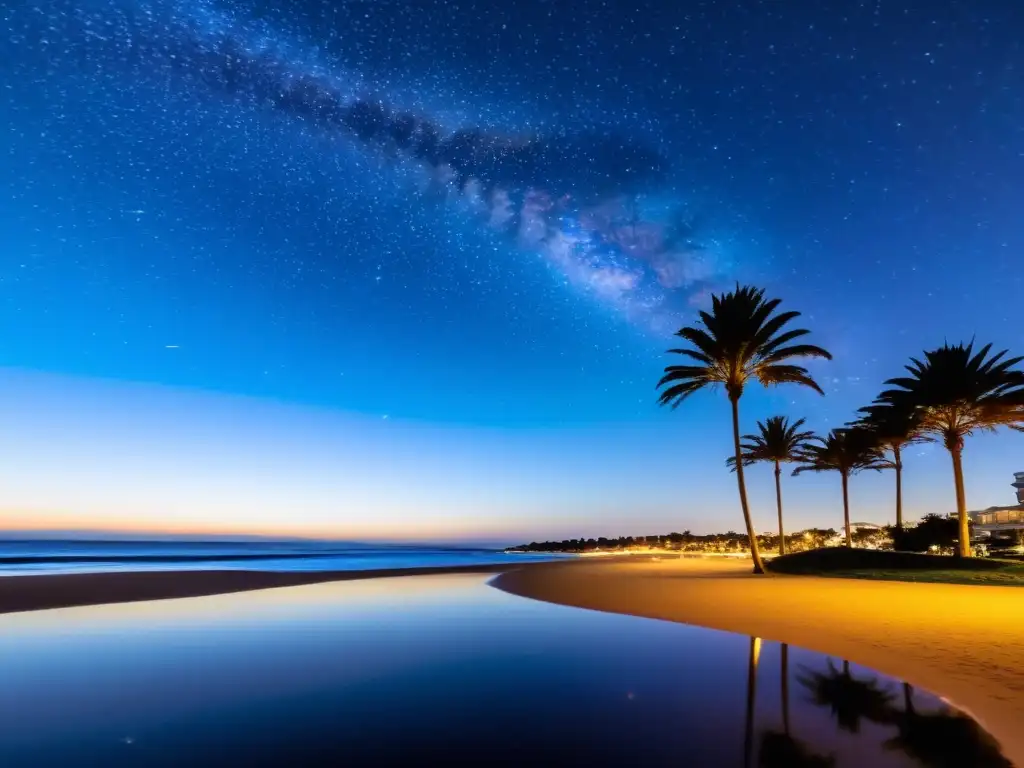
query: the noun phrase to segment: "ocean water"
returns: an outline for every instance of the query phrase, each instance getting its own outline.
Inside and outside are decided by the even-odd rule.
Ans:
[[[607,614],[532,601],[498,591],[480,574],[452,574],[342,582],[190,599],[51,610],[0,616],[0,762],[0,766],[101,766],[105,768],[207,766],[595,765],[892,768],[919,766],[1008,766],[984,731],[935,697],[865,668],[755,638],[649,619]]]
[[[404,546],[381,546],[312,541],[266,541],[250,542],[27,540],[0,541],[0,575],[119,571],[207,569],[234,569],[276,571],[340,571],[492,564],[560,559],[566,555],[506,554],[497,550],[478,548]]]

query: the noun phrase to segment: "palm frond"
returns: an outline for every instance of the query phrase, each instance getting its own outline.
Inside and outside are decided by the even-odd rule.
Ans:
[[[768,386],[786,383],[797,383],[812,389],[822,395],[825,395],[821,388],[803,367],[792,365],[782,365],[775,364],[762,366],[756,371],[756,377],[763,385]]]
[[[765,314],[762,320],[762,312],[755,318],[763,323],[752,341],[755,345],[762,349],[771,342],[778,332],[788,323],[800,316],[801,312],[791,311],[787,311],[770,318]]]
[[[880,471],[896,466],[883,455],[874,438],[867,430],[858,428],[833,429],[824,437],[817,437],[806,446],[799,459],[800,463],[793,471],[794,475],[810,472],[837,471],[847,475],[851,475],[866,470]]]
[[[667,350],[668,353],[686,356],[705,364],[713,364],[713,360],[701,351],[681,348]]]
[[[707,385],[707,382],[697,381],[686,381],[663,390],[660,394],[658,401],[660,405],[670,405],[674,409],[686,399],[700,389]]]
[[[699,312],[697,324],[679,329],[675,335],[689,344],[668,351],[688,358],[695,364],[687,366],[667,366],[658,385],[659,389],[668,387],[659,394],[659,404],[676,406],[695,391],[709,384],[723,383],[730,397],[738,398],[751,378],[768,385],[792,383],[823,392],[806,369],[782,362],[807,357],[832,358],[826,350],[810,344],[786,345],[807,334],[807,330],[786,327],[800,315],[794,311],[778,312],[781,300],[765,299],[763,289],[737,285],[734,290],[714,295],[711,310]]]
[[[769,342],[763,346],[762,352],[766,357],[770,355],[781,346],[810,333],[810,331],[803,329],[794,329],[785,332],[775,337]]]
[[[961,445],[964,438],[978,431],[989,431],[1001,426],[1017,428],[1024,423],[1024,373],[1016,367],[1024,358],[1007,356],[1006,349],[990,356],[991,344],[985,344],[975,352],[973,341],[967,344],[946,345],[924,352],[922,359],[912,358],[906,369],[910,375],[890,379],[885,384],[890,387],[879,396],[875,404],[912,410],[918,423],[918,434],[926,438],[944,441],[949,448]]]
[[[913,406],[905,402],[896,402],[888,400],[881,396],[870,405],[857,410],[860,417],[849,426],[866,430],[875,437],[879,446],[896,452],[906,445],[927,440],[922,433],[921,420],[919,413]]]
[[[773,350],[770,354],[766,355],[765,362],[773,364],[797,357],[807,357],[820,358],[831,360],[832,358],[831,354],[825,350],[815,345],[802,344]]]
[[[773,416],[763,421],[758,421],[758,433],[742,436],[741,453],[744,467],[758,462],[785,463],[800,461],[808,441],[814,437],[812,432],[799,430],[806,420],[802,419],[791,422],[784,416]],[[726,461],[727,466],[735,471],[735,457],[729,457]]]

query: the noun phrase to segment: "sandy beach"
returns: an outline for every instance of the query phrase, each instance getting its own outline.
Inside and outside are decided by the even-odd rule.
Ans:
[[[927,584],[774,575],[757,577],[749,573],[750,563],[709,559],[640,559],[603,562],[550,563],[502,574],[492,584],[511,593],[555,603],[694,624],[789,643],[861,664],[940,695],[977,719],[1001,744],[1009,760],[1024,766],[1024,633],[1024,588]]]

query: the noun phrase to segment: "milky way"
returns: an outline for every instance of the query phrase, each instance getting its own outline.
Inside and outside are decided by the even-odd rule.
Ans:
[[[652,508],[670,516],[649,530],[671,530],[687,506],[698,508],[715,530],[736,501],[720,459],[731,451],[726,403],[714,392],[671,420],[657,407],[655,387],[673,331],[694,321],[709,292],[750,281],[778,298],[835,358],[814,369],[828,397],[781,386],[744,393],[743,431],[773,414],[805,419],[816,432],[846,423],[920,350],[971,338],[1020,354],[1024,240],[1024,3],[1005,0],[871,0],[843,3],[748,0],[23,0],[0,5],[0,379],[16,369],[178,388],[220,393],[356,414],[391,434],[402,424],[442,425],[453,441],[416,445],[409,466],[431,468],[422,485],[383,463],[380,488],[400,476],[410,504],[441,499],[464,477],[436,471],[430,460],[452,454],[474,469],[467,515],[502,504],[545,518],[615,515],[627,531]],[[8,387],[9,455],[44,468],[37,490],[65,463],[65,427],[79,411],[98,415],[81,449],[147,492],[176,480],[195,459],[170,409],[134,444],[117,426],[143,420],[111,390],[109,410],[98,411],[69,384],[34,410]],[[281,463],[256,454],[228,488],[216,463],[196,467],[205,499],[279,498],[286,517],[315,495],[318,478],[344,477],[345,465],[314,429],[281,440]],[[998,437],[975,452],[977,507],[1002,503],[1019,450]],[[250,451],[249,401],[225,408],[226,458]],[[945,489],[949,467],[915,454],[910,481]],[[828,501],[812,487],[798,492],[819,526]],[[177,445],[180,451],[137,472],[151,445]],[[116,481],[94,508],[134,504]],[[948,494],[915,493],[923,512],[948,506]],[[370,454],[359,435],[329,428],[356,455]],[[40,510],[47,496],[34,491],[7,507]],[[771,524],[773,492],[766,472],[761,512]],[[39,459],[22,445],[21,433],[39,436]],[[204,418],[194,437],[206,442],[215,426]]]
[[[73,25],[85,66],[123,69],[123,73],[165,71],[180,85],[203,88],[209,95],[238,100],[331,135],[345,136],[372,153],[414,162],[429,179],[431,186],[469,205],[483,225],[512,239],[525,253],[539,253],[569,281],[643,326],[663,331],[675,324],[679,311],[721,277],[718,255],[699,239],[683,205],[664,193],[671,166],[657,150],[610,127],[604,129],[536,135],[503,134],[476,126],[446,127],[431,115],[402,108],[357,82],[358,77],[328,63],[292,53],[296,46],[280,31],[210,5],[154,3],[92,3],[77,8],[63,20]]]

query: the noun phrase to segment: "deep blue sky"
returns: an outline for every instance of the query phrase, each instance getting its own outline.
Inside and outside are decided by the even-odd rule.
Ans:
[[[673,329],[735,280],[759,283],[794,307],[836,360],[816,367],[828,397],[784,390],[750,393],[743,404],[746,426],[776,411],[806,417],[816,430],[840,424],[921,348],[972,337],[1024,352],[1018,304],[1024,291],[1024,7],[1009,2],[617,2],[406,3],[395,0],[267,4],[57,0],[2,11],[7,44],[0,97],[7,151],[0,166],[0,361],[6,368],[0,505],[14,525],[294,531],[318,534],[504,539],[739,528],[734,486],[721,464],[729,449],[728,410],[721,393],[698,397],[674,414],[656,409],[654,388]],[[1004,435],[973,440],[967,450],[969,505],[1010,503],[1010,472],[1024,468],[1024,437]],[[946,455],[928,446],[908,461],[907,503],[914,514],[953,506]],[[788,485],[792,525],[837,524],[837,481],[821,476]],[[440,145],[400,145],[357,109],[376,103],[392,129],[402,114],[438,133]],[[890,476],[857,482],[855,518],[889,517]],[[769,530],[773,515],[766,471],[752,477],[757,523]],[[477,131],[469,149],[443,144],[459,130]]]

